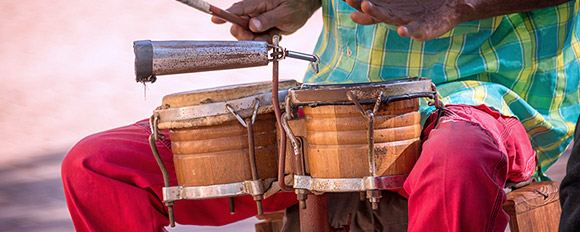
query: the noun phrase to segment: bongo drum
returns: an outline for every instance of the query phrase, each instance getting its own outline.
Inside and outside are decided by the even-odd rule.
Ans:
[[[271,82],[261,82],[212,88],[172,94],[164,97],[161,106],[154,111],[152,126],[154,135],[160,130],[168,129],[177,179],[178,186],[167,186],[163,189],[164,201],[169,202],[184,199],[201,199],[227,197],[252,194],[256,200],[261,200],[265,188],[276,179],[278,165],[276,121],[273,110]],[[289,89],[298,85],[295,80],[280,81],[279,98],[284,99]],[[156,151],[152,144],[152,149],[155,155]]]
[[[308,190],[314,192],[367,192],[367,197],[373,202],[377,202],[381,194],[377,190],[401,188],[404,181],[414,165],[420,153],[421,145],[420,137],[422,129],[420,124],[419,97],[437,98],[436,92],[429,78],[409,78],[398,80],[358,84],[306,85],[291,89],[287,97],[286,114],[292,115],[300,105],[305,115],[304,126],[305,133],[302,144],[304,153],[302,161],[305,167],[295,172],[300,174],[294,176],[294,188]],[[290,138],[295,137],[291,132],[297,128],[290,128],[288,123],[283,123]]]

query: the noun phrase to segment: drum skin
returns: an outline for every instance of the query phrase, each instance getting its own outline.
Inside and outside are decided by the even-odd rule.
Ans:
[[[250,164],[248,156],[248,144],[247,129],[237,121],[232,121],[214,126],[205,126],[170,130],[169,134],[172,141],[172,148],[178,183],[181,186],[204,186],[240,182],[252,179]],[[273,178],[277,176],[278,157],[276,135],[276,123],[274,113],[258,115],[254,124],[255,152],[259,179]]]
[[[368,156],[368,121],[355,105],[327,105],[315,107],[304,106],[303,110],[306,116],[306,138],[308,142],[308,162],[311,176],[317,178],[359,178],[370,176]],[[384,176],[408,174],[414,165],[420,153],[421,145],[420,137],[421,133],[419,106],[419,99],[415,98],[387,103],[382,103],[374,119],[374,151],[376,176]],[[375,105],[362,105],[367,111]]]

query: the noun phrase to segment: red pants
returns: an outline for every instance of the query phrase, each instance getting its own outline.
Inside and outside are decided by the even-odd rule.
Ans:
[[[504,231],[509,217],[500,209],[506,197],[503,188],[507,178],[517,181],[528,179],[533,173],[535,165],[534,152],[524,129],[517,119],[506,117],[484,106],[448,106],[445,114],[435,129],[430,122],[424,132],[425,140],[422,153],[404,186],[409,198],[409,231]],[[162,175],[148,145],[149,125],[145,120],[135,124],[92,135],[80,141],[68,154],[63,163],[62,172],[65,193],[70,212],[77,231],[160,231],[169,223],[166,210],[161,200]],[[181,224],[212,225],[222,225],[256,215],[256,205],[250,196],[235,197],[236,214],[229,215],[227,199],[193,200],[182,200],[175,203],[176,221]],[[265,212],[281,210],[297,202],[294,193],[280,193],[264,200]],[[173,165],[169,140],[157,141],[160,154],[170,174],[172,185],[177,185]]]

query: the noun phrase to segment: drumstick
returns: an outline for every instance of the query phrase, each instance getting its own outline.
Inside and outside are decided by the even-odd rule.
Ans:
[[[176,0],[178,1],[199,10],[204,12],[221,18],[232,23],[239,25],[246,29],[249,29],[249,23],[248,19],[245,19],[239,16],[233,14],[227,11],[214,6],[202,0]]]

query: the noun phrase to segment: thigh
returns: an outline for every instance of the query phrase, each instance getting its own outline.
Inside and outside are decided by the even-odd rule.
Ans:
[[[134,124],[98,133],[87,137],[77,143],[69,153],[63,163],[63,179],[69,183],[70,192],[87,191],[98,194],[90,198],[96,201],[100,199],[108,199],[106,204],[115,204],[122,208],[127,209],[127,214],[138,214],[151,211],[155,214],[161,215],[163,224],[167,225],[167,209],[162,202],[162,188],[164,184],[161,170],[152,153],[148,138],[151,133],[148,121],[144,120]],[[217,199],[187,200],[176,201],[174,206],[176,221],[181,224],[208,225],[222,225],[248,218],[257,214],[256,204],[251,196],[235,197],[236,214],[230,214],[228,200],[224,198]],[[169,137],[165,134],[165,139],[156,141],[156,146],[160,156],[168,172],[171,186],[178,186]],[[265,212],[277,211],[285,208],[297,202],[294,192],[276,194],[263,201]],[[128,194],[135,197],[126,199],[121,202],[115,201]],[[139,192],[130,194],[124,190],[129,189]],[[91,194],[81,194],[87,196]],[[100,203],[95,203],[95,207]]]

